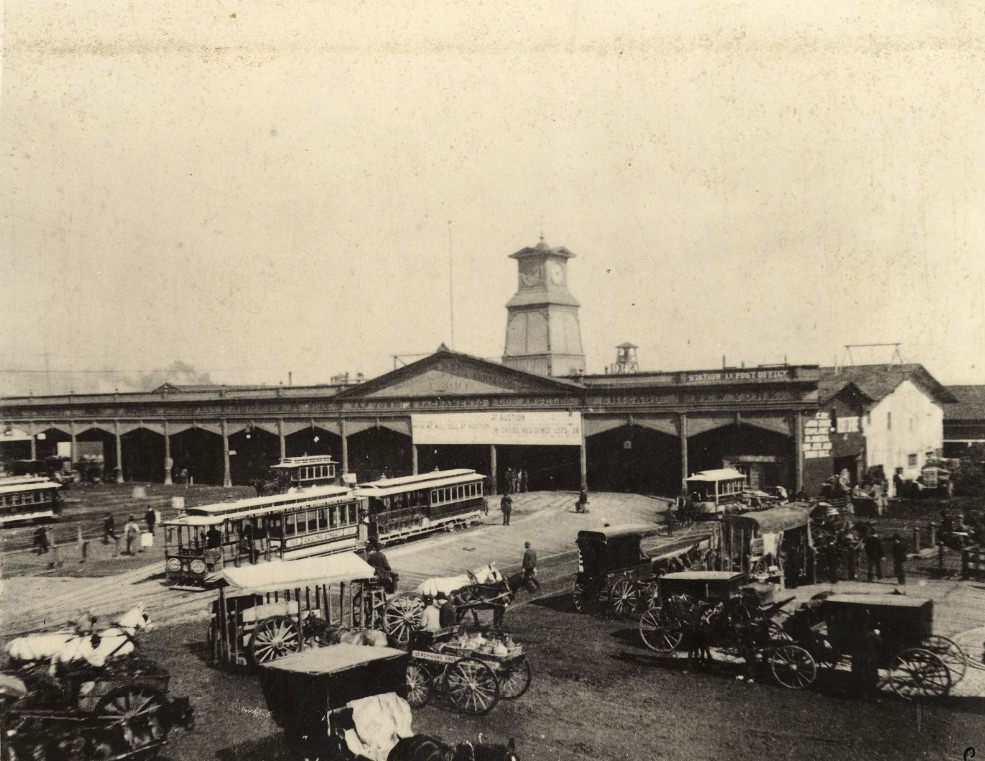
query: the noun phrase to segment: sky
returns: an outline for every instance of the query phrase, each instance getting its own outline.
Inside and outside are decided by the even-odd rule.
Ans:
[[[570,248],[569,287],[578,299],[589,372],[602,372],[620,342],[633,341],[646,371],[782,362],[824,365],[846,360],[845,344],[899,342],[903,360],[923,363],[943,383],[985,383],[985,4],[980,2],[789,1],[372,3],[283,0],[279,2],[5,0],[0,82],[0,393],[130,389],[150,375],[230,383],[320,383],[343,371],[379,374],[395,366],[392,356],[431,353],[440,343],[488,359],[503,353],[507,301],[517,286],[513,252],[539,239]],[[855,362],[890,362],[891,347],[852,351]]]

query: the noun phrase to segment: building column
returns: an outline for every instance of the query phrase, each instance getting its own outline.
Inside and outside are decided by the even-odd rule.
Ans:
[[[119,421],[115,419],[114,424],[115,443],[116,465],[116,473],[115,477],[116,483],[123,483],[122,452],[122,442]]]
[[[418,451],[418,445],[411,443],[411,458],[412,474],[416,476],[419,472]]]
[[[803,478],[804,474],[804,452],[803,445],[802,412],[796,411],[793,417],[793,423],[795,442],[795,493],[802,491],[804,484]]]
[[[78,458],[77,453],[76,426],[73,420],[69,423],[70,429],[70,458],[73,465],[77,462]]]
[[[169,425],[168,420],[163,420],[164,452],[164,485],[172,485],[172,479],[173,461],[171,457]]]
[[[342,461],[341,465],[343,476],[349,472],[348,445],[347,440],[346,422],[344,418],[340,418],[341,453]]]
[[[587,492],[588,488],[587,479],[587,441],[584,426],[584,418],[582,418],[582,422],[579,449],[579,464],[580,490]]]
[[[490,445],[490,464],[491,494],[494,495],[498,493],[497,471],[498,467],[497,460],[497,450],[496,445]]]
[[[687,490],[687,482],[689,466],[688,459],[688,446],[687,415],[683,412],[679,414],[679,435],[681,454],[681,488],[682,494],[686,494]]]
[[[279,447],[280,459],[282,460],[286,459],[286,438],[284,432],[284,423],[283,419],[279,419],[277,423],[279,443]]]
[[[30,439],[30,458],[32,461],[37,460],[37,446],[35,429],[33,423],[27,425],[27,432]]]
[[[232,486],[231,477],[228,430],[227,421],[222,418],[221,425],[221,431],[223,443],[223,486],[228,487]]]

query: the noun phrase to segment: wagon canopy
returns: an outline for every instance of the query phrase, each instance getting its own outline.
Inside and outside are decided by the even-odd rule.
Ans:
[[[770,509],[730,516],[726,519],[744,527],[758,529],[759,534],[775,534],[792,529],[801,528],[809,525],[810,509],[790,506],[781,506]]]
[[[280,590],[292,587],[302,587],[318,584],[331,584],[343,581],[366,579],[374,576],[375,569],[354,553],[341,553],[332,555],[308,558],[292,561],[280,561],[226,568],[216,577],[237,591],[255,593]]]

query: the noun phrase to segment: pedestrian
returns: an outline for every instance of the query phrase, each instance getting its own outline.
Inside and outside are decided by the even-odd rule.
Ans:
[[[878,672],[879,654],[881,647],[880,632],[866,619],[862,632],[856,644],[852,657],[851,669],[853,674],[856,690],[863,696],[871,697],[877,692],[879,680]]]
[[[80,556],[80,563],[86,563],[88,556],[88,551],[89,541],[84,538],[81,525],[77,527],[77,538],[76,540]]]
[[[706,668],[712,663],[712,659],[706,630],[702,624],[702,616],[710,606],[702,602],[696,610],[692,611],[690,620],[686,621],[684,635],[687,646],[687,671]]]
[[[114,542],[117,542],[117,537],[115,529],[115,519],[111,513],[106,513],[103,523],[103,535],[102,542],[105,546],[108,542],[111,537]]]
[[[139,544],[140,538],[140,530],[138,525],[135,520],[133,515],[129,515],[124,528],[124,534],[126,545],[125,555],[134,555],[133,548],[135,544]]]
[[[512,499],[508,493],[503,495],[500,505],[503,516],[502,526],[509,526],[512,509]]]
[[[513,484],[513,468],[507,468],[505,475],[505,493],[507,494],[511,493]]]
[[[830,584],[836,584],[838,580],[838,548],[835,540],[831,539],[824,548],[824,553],[825,563],[829,577]]]
[[[156,511],[152,508],[148,508],[144,516],[144,519],[148,527],[148,531],[154,535],[157,518]]]
[[[907,558],[906,548],[898,533],[894,535],[892,542],[892,554],[894,570],[899,585],[905,585],[905,562]]]
[[[882,580],[882,560],[884,556],[884,552],[881,539],[874,529],[866,540],[864,545],[868,566],[868,581]]]
[[[519,479],[519,483],[520,491],[527,492],[528,488],[528,474],[525,468],[522,468],[520,472]]]
[[[534,594],[540,590],[540,584],[536,577],[537,556],[535,551],[531,546],[531,541],[525,541],[524,546],[525,548],[522,560],[522,572],[523,570],[522,582],[523,586]]]
[[[63,562],[61,561],[57,542],[53,530],[50,526],[45,528],[46,542],[52,554],[51,558],[48,565],[49,568],[57,568],[62,566]]]
[[[35,530],[33,537],[33,544],[35,548],[35,554],[45,554],[49,551],[46,529],[42,526],[38,526]]]

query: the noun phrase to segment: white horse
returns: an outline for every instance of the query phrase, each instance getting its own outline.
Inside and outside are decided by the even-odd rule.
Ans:
[[[495,565],[489,563],[460,575],[451,577],[439,577],[428,579],[421,583],[416,590],[417,593],[430,597],[436,597],[440,595],[448,596],[454,591],[475,584],[488,584],[503,581],[503,576]]]
[[[150,623],[143,604],[139,604],[116,619],[116,625],[101,631],[92,631],[96,619],[86,614],[82,616],[76,628],[56,632],[31,634],[16,638],[6,645],[6,653],[13,661],[28,662],[50,661],[53,668],[57,664],[83,660],[94,666],[102,667],[110,657],[120,657],[134,651],[133,637],[137,631],[149,629]]]

